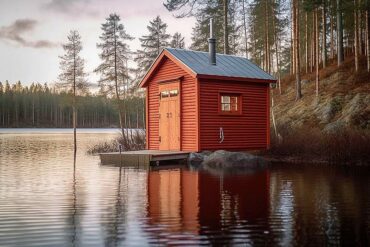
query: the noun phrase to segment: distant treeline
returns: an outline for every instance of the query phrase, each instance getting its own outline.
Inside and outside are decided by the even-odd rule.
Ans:
[[[67,92],[59,92],[45,84],[33,83],[28,87],[23,85],[19,82],[11,85],[6,80],[5,84],[0,82],[0,127],[50,127],[63,128],[72,127],[72,117],[71,94]],[[82,128],[115,127],[119,127],[119,123],[117,105],[114,100],[101,96],[86,95],[77,97],[77,103],[78,127]],[[126,122],[125,126],[133,128],[143,128],[145,121],[144,105],[145,103],[144,99],[136,96],[132,96],[124,100],[126,112],[125,116]]]

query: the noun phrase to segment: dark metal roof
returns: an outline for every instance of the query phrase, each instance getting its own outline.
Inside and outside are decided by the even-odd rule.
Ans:
[[[216,65],[209,65],[209,59],[208,52],[204,52],[188,50],[171,48],[164,48],[191,70],[197,74],[204,75],[212,75],[230,77],[251,78],[255,79],[272,80],[276,80],[272,76],[263,70],[255,64],[249,60],[245,58],[231,55],[216,54]]]

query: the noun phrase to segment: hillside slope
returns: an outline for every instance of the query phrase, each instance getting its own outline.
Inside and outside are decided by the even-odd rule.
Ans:
[[[347,59],[341,67],[337,68],[336,65],[332,65],[320,71],[320,95],[316,98],[315,91],[315,76],[313,73],[302,76],[302,92],[303,96],[301,100],[295,101],[295,85],[293,77],[287,77],[282,80],[282,94],[280,95],[278,89],[272,90],[272,96],[274,103],[273,111],[274,111],[277,126],[291,127],[295,128],[302,127],[318,128],[327,131],[334,130],[343,127],[370,129],[370,75],[365,69],[365,62],[363,58],[361,61],[361,72],[355,73],[353,59]]]

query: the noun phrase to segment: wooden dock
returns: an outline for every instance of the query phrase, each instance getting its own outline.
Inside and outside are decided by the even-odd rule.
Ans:
[[[184,160],[188,158],[190,152],[178,151],[170,151],[148,150],[140,150],[138,151],[131,151],[107,153],[101,153],[99,154],[102,164],[119,164],[125,166],[148,166],[153,163],[157,165],[162,161],[172,161]]]

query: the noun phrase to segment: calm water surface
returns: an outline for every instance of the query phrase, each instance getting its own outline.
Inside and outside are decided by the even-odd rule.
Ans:
[[[267,169],[250,174],[229,174],[201,172],[183,167],[167,167],[152,169],[121,168],[116,166],[100,165],[98,157],[84,154],[88,146],[101,141],[115,138],[117,130],[83,130],[78,135],[78,152],[74,168],[72,132],[68,130],[0,130],[0,246],[143,246],[220,244],[241,246],[270,245],[290,246],[295,245],[319,246],[324,245],[370,245],[370,173],[368,168],[351,169],[335,167],[274,165]]]

